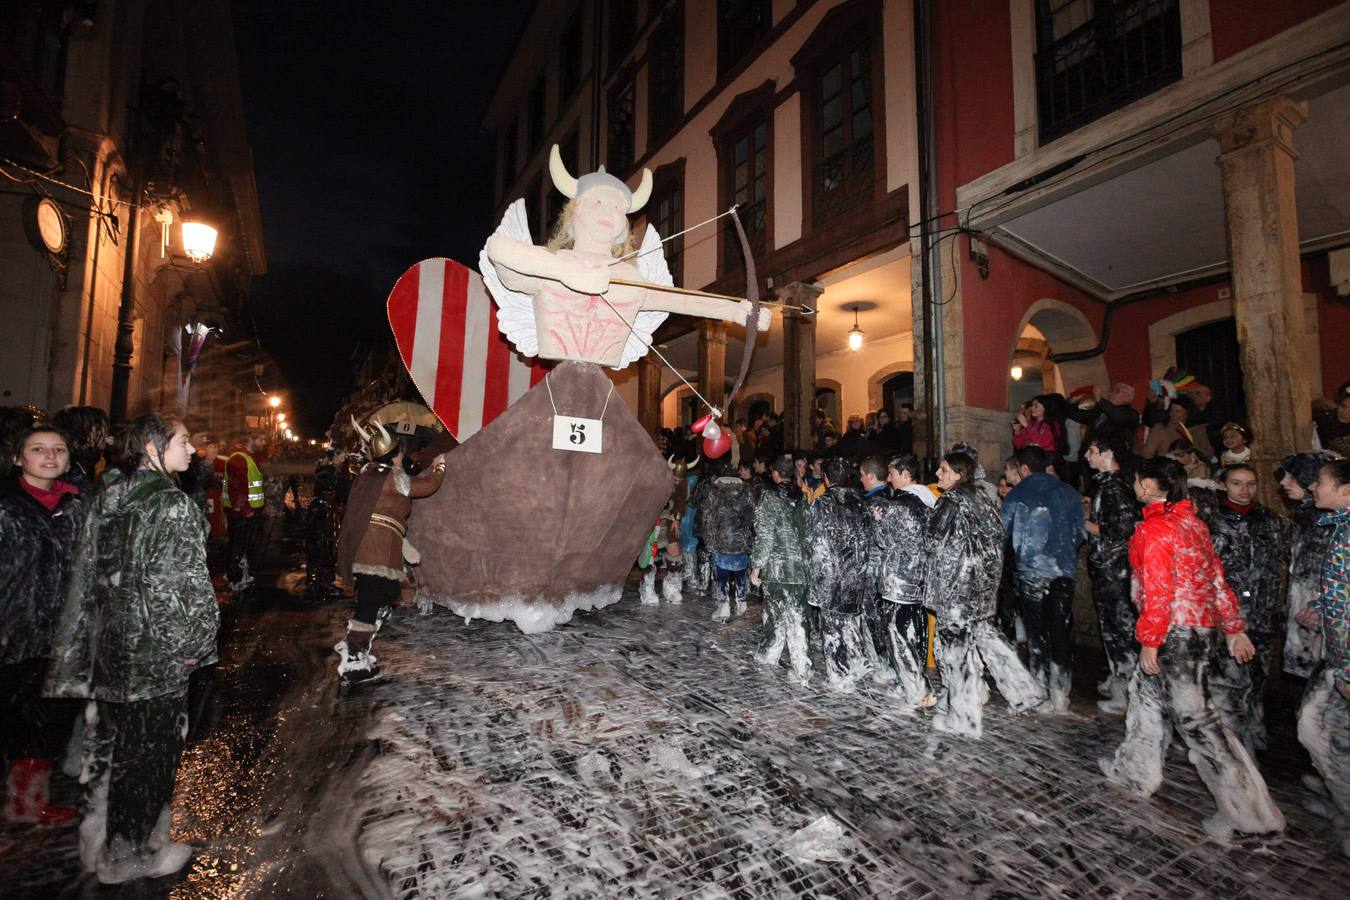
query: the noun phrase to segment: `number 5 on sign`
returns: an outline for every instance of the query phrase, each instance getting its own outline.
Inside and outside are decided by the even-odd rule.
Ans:
[[[579,452],[600,453],[602,448],[602,436],[603,422],[598,419],[582,418],[556,415],[553,420],[553,449]]]

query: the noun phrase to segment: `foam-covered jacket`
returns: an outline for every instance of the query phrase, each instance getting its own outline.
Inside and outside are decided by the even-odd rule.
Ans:
[[[866,498],[866,508],[872,519],[872,549],[870,554],[878,593],[883,599],[893,602],[922,603],[923,579],[927,553],[927,526],[931,510],[916,494],[904,491],[891,492],[884,490]]]
[[[1333,533],[1323,562],[1320,593],[1313,606],[1319,613],[1324,642],[1324,660],[1338,682],[1350,684],[1350,508],[1326,512],[1319,518],[1319,526]]]
[[[996,609],[997,593],[1002,574],[1005,538],[1003,524],[998,510],[983,491],[971,484],[960,484],[941,495],[928,521],[928,554],[924,577],[924,604],[936,614],[942,627],[955,628],[972,625],[992,617]]]
[[[82,501],[77,493],[65,494],[52,512],[20,486],[15,477],[0,479],[0,547],[4,548],[0,560],[0,666],[48,656],[82,513]]]
[[[1221,628],[1228,636],[1245,631],[1245,624],[1233,592],[1225,580],[1222,565],[1214,549],[1207,527],[1196,515],[1190,500],[1173,503],[1157,502],[1148,505],[1130,543],[1133,600],[1140,613],[1136,626],[1136,638],[1143,647],[1162,646],[1170,627]]]
[[[806,510],[806,544],[809,569],[809,601],[811,605],[843,614],[861,613],[863,600],[871,590],[868,555],[871,541],[870,530],[860,491],[853,487],[831,486]]]
[[[1335,529],[1322,527],[1318,524],[1323,512],[1316,508],[1313,498],[1309,496],[1290,511],[1290,542],[1289,583],[1291,593],[1297,588],[1307,590],[1312,597],[1319,591],[1323,566]]]
[[[1287,521],[1262,505],[1254,504],[1244,513],[1222,499],[1203,517],[1223,568],[1225,579],[1235,594],[1248,631],[1263,634],[1276,634],[1284,629],[1285,608],[1282,589],[1282,577],[1289,559],[1289,533]]]
[[[1086,537],[1083,507],[1076,491],[1056,477],[1045,473],[1032,473],[1022,480],[1003,500],[1001,514],[1017,574],[1045,578],[1073,577],[1076,571],[1078,550]]]
[[[717,554],[748,554],[753,546],[754,507],[748,485],[735,475],[714,478],[699,509],[702,545],[710,552]]]
[[[1122,472],[1117,470],[1108,472],[1093,472],[1095,491],[1092,498],[1090,521],[1098,525],[1099,533],[1088,537],[1089,551],[1087,558],[1092,575],[1117,573],[1123,570],[1128,577],[1129,542],[1142,516],[1140,505],[1137,501],[1132,487]]]
[[[785,482],[763,490],[754,509],[754,539],[750,557],[750,568],[760,570],[760,578],[765,582],[800,585],[809,583],[805,543],[805,500],[795,485]]]
[[[129,703],[186,691],[191,669],[184,660],[196,659],[198,667],[215,662],[219,612],[206,565],[205,542],[208,524],[200,508],[165,475],[143,469],[128,476],[110,469],[88,510],[80,531],[52,649],[46,691],[50,695]]]

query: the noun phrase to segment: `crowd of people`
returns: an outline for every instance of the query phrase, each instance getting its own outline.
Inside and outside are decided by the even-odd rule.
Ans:
[[[4,820],[56,827],[80,817],[80,853],[83,866],[107,884],[181,871],[193,850],[169,838],[174,780],[188,727],[189,679],[216,661],[219,612],[215,584],[239,594],[249,590],[265,540],[265,522],[299,499],[294,481],[279,477],[280,486],[267,484],[260,468],[262,436],[245,434],[220,455],[218,442],[206,435],[190,436],[185,423],[169,415],[144,414],[113,435],[105,411],[88,406],[63,409],[49,418],[33,407],[0,409],[0,577],[0,710],[5,768]],[[84,783],[82,810],[53,803],[50,788],[53,765]],[[227,549],[225,571],[215,580],[207,564],[208,539],[213,533]]]
[[[1074,608],[1081,554],[1108,668],[1098,689],[1102,712],[1127,715],[1122,745],[1099,765],[1110,781],[1147,797],[1160,787],[1165,752],[1175,729],[1219,807],[1205,825],[1214,836],[1279,831],[1285,823],[1261,776],[1254,753],[1266,749],[1265,693],[1279,669],[1308,680],[1299,712],[1299,734],[1319,774],[1308,774],[1308,807],[1335,820],[1350,856],[1350,611],[1346,567],[1350,549],[1350,463],[1337,451],[1319,446],[1287,457],[1273,474],[1252,467],[1249,427],[1217,416],[1209,389],[1199,384],[1165,397],[1150,394],[1142,414],[1129,387],[1035,398],[1014,419],[1009,441],[1014,449],[995,481],[985,473],[974,447],[959,443],[940,459],[931,480],[913,454],[880,455],[866,419],[854,417],[845,438],[765,459],[782,445],[773,422],[727,461],[701,459],[680,431],[665,432],[658,443],[671,451],[676,488],[640,558],[642,603],[680,602],[686,592],[707,593],[719,623],[746,613],[748,595],[758,591],[764,613],[758,659],[802,683],[811,679],[816,659],[830,688],[847,692],[872,681],[906,707],[933,708],[931,728],[979,739],[988,675],[1012,711],[1056,715],[1069,707],[1074,667]],[[1336,423],[1350,420],[1349,383],[1317,425],[1318,444],[1336,446]],[[1278,482],[1284,509],[1268,508],[1257,499],[1263,476]],[[928,676],[929,614],[939,680]]]
[[[869,683],[904,707],[931,711],[932,729],[980,739],[989,678],[1014,713],[1061,714],[1069,707],[1074,670],[1074,605],[1082,551],[1108,671],[1098,688],[1103,712],[1126,715],[1121,746],[1098,764],[1110,782],[1145,796],[1159,790],[1167,747],[1175,730],[1219,807],[1205,825],[1214,836],[1279,831],[1284,823],[1254,760],[1266,744],[1264,695],[1278,668],[1306,680],[1297,733],[1313,759],[1306,807],[1336,821],[1347,856],[1350,848],[1350,463],[1340,454],[1350,427],[1350,384],[1317,422],[1320,447],[1290,455],[1273,474],[1252,468],[1249,429],[1214,416],[1202,385],[1137,411],[1128,386],[1072,397],[1040,396],[1019,413],[1009,438],[1014,451],[991,478],[971,444],[955,444],[930,471],[911,452],[912,422],[853,416],[842,436],[819,420],[815,447],[784,453],[782,425],[772,414],[738,430],[732,459],[702,460],[688,434],[665,431],[657,441],[672,460],[674,491],[639,560],[641,603],[681,602],[688,591],[709,595],[719,623],[744,615],[753,596],[763,604],[758,660],[805,684],[819,665],[830,688],[847,692]],[[48,785],[55,764],[86,786],[79,833],[82,863],[105,883],[169,874],[185,866],[192,848],[168,837],[174,776],[187,732],[189,679],[216,660],[217,588],[245,593],[256,575],[269,529],[300,500],[294,478],[267,474],[264,436],[246,434],[226,447],[170,416],[142,415],[114,435],[102,410],[74,406],[48,418],[29,408],[0,410],[0,658],[6,820],[56,827],[81,814],[53,802]],[[369,642],[407,577],[401,537],[414,498],[436,490],[446,466],[438,455],[410,478],[403,465],[405,441],[380,429],[360,477],[330,460],[319,467],[307,522],[309,596],[341,596],[337,575],[356,588],[356,611],[337,650],[347,679],[378,676]],[[1279,482],[1285,509],[1266,508],[1256,499],[1264,476]],[[215,583],[206,561],[209,534],[226,546],[224,571]],[[343,506],[366,526],[340,541]]]

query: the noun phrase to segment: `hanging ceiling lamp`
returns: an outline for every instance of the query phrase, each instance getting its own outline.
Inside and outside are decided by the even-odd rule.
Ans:
[[[852,307],[855,317],[854,325],[848,333],[848,346],[851,351],[857,351],[862,348],[864,332],[860,329],[858,322],[858,317],[859,307],[855,305]]]

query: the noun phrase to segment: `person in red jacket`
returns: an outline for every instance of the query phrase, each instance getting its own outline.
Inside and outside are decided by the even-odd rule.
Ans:
[[[1242,742],[1222,725],[1207,688],[1207,670],[1216,655],[1226,650],[1240,663],[1248,663],[1255,654],[1235,597],[1227,582],[1206,528],[1186,498],[1187,481],[1184,469],[1173,460],[1161,457],[1143,461],[1133,483],[1137,499],[1146,507],[1129,545],[1134,603],[1140,611],[1135,633],[1141,647],[1139,665],[1129,684],[1126,737],[1113,757],[1098,761],[1108,779],[1147,798],[1161,786],[1163,765],[1173,726],[1180,733],[1203,781],[1217,800],[1218,812],[1202,823],[1208,835],[1225,844],[1234,831],[1259,834],[1283,831],[1285,820]]]

